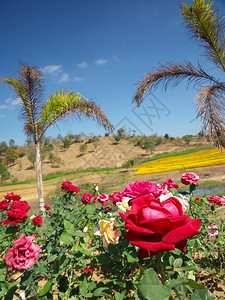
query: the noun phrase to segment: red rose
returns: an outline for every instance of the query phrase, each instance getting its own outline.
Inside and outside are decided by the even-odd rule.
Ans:
[[[28,210],[32,208],[28,205],[27,201],[23,201],[15,200],[11,205],[11,209],[16,209],[18,208],[22,210],[28,211],[30,211]]]
[[[138,254],[139,258],[142,258],[154,255],[159,252],[173,250],[177,248],[184,252],[186,245],[186,239],[199,233],[198,229],[201,227],[201,219],[191,219],[188,215],[184,215],[182,206],[177,198],[172,197],[162,202],[149,195],[138,198],[134,200],[132,205],[131,210],[127,210],[126,214],[120,213],[121,217],[126,221],[125,228],[129,230],[125,237],[126,239],[130,240],[130,243],[139,247],[140,249]]]
[[[92,198],[93,198],[93,195],[86,193],[84,195],[83,193],[82,200],[84,204],[89,204],[90,203]]]
[[[73,185],[72,182],[68,181],[64,181],[61,185],[61,189],[64,190],[78,193],[80,190],[80,188]]]
[[[8,208],[9,204],[7,200],[2,200],[0,203],[0,210],[6,210]]]
[[[44,207],[46,210],[50,210],[51,209],[50,205],[45,205]]]
[[[42,217],[41,216],[37,216],[33,218],[32,221],[34,225],[41,225],[42,223]]]
[[[8,219],[4,220],[3,223],[4,224],[12,224],[17,225],[17,224],[22,222],[24,223],[25,221],[27,217],[28,219],[27,212],[28,211],[17,208],[13,209],[11,208],[7,213]]]
[[[192,172],[186,172],[188,173],[184,173],[181,178],[181,182],[185,185],[189,185],[192,184],[197,185],[199,180],[199,176],[196,174]]]
[[[117,205],[115,204],[118,202],[122,202],[123,195],[118,191],[117,191],[113,193],[114,194],[109,196],[109,200],[113,201],[113,204]]]
[[[85,268],[83,271],[83,273],[90,274],[92,274],[92,270],[89,268]]]
[[[21,196],[19,195],[14,195],[13,191],[12,193],[7,193],[7,196],[6,194],[5,199],[14,201],[15,200],[20,200],[21,198]]]

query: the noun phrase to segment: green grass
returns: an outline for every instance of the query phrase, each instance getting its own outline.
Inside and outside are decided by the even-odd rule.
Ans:
[[[146,159],[138,163],[138,165],[139,165],[146,162],[152,161],[163,158],[177,156],[189,154],[197,152],[204,150],[211,149],[213,149],[213,147],[205,147],[201,148],[195,148],[184,150],[182,151],[169,153],[163,154],[158,155],[148,159]]]
[[[103,172],[101,171],[105,172],[112,171],[119,168],[114,167],[116,168],[109,168],[93,169],[89,169],[77,171],[67,172],[65,173],[51,174],[44,176],[43,177],[43,181],[45,181],[61,177],[68,175],[83,173],[87,173],[100,172],[98,171]],[[34,182],[36,182],[36,179],[30,179],[32,180],[28,180],[19,182],[10,183],[2,185],[3,186],[8,186],[17,185],[28,184]]]

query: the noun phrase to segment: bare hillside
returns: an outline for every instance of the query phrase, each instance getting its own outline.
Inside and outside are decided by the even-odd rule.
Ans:
[[[179,151],[189,148],[205,146],[209,146],[209,143],[199,143],[193,142],[188,145],[183,141],[175,142],[163,141],[160,145],[156,146],[154,151],[152,153],[148,150],[136,145],[132,140],[125,138],[116,143],[114,137],[99,137],[99,140],[92,143],[87,143],[88,139],[78,143],[73,143],[68,149],[64,150],[61,143],[54,143],[53,153],[61,159],[63,163],[57,166],[49,161],[47,155],[43,163],[43,175],[68,172],[79,170],[90,169],[116,167],[120,167],[126,163],[130,159],[135,159],[136,162],[158,154]],[[12,182],[27,180],[35,178],[35,168],[33,168],[32,164],[28,159],[26,155],[16,160],[16,163],[8,168],[12,176]],[[87,149],[83,152],[79,151],[82,144],[87,144]]]

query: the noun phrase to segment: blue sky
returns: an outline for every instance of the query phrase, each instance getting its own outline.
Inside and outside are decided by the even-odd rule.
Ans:
[[[159,89],[147,97],[144,103],[140,108],[136,108],[132,101],[137,82],[142,79],[145,73],[152,71],[161,63],[190,61],[195,64],[202,61],[207,71],[214,72],[213,66],[205,64],[202,49],[197,42],[190,38],[190,34],[186,31],[180,12],[180,1],[176,0],[119,0],[112,1],[106,0],[22,0],[0,0],[0,38],[1,42],[0,51],[1,62],[0,77],[6,77],[13,76],[18,69],[20,61],[31,65],[40,67],[44,74],[45,82],[45,99],[56,90],[63,89],[73,89],[100,105],[116,128],[124,127],[137,133],[149,135],[154,134],[163,135],[167,133],[173,137],[199,133],[201,128],[199,120],[193,120],[196,114],[193,102],[196,91],[192,86],[187,91],[185,83],[163,92]],[[19,114],[15,97],[11,92],[6,84],[0,83],[0,141],[8,141],[13,138],[20,146],[27,139],[22,130],[24,124],[18,119]],[[83,132],[87,135],[104,135],[105,131],[95,122],[84,118],[80,121],[71,121],[70,125],[60,124],[60,132],[57,127],[49,129],[46,135],[51,136],[64,135],[69,131],[73,134]],[[214,4],[219,10],[221,14],[225,14],[225,4],[223,0],[215,0]],[[191,3],[187,0],[183,2]]]

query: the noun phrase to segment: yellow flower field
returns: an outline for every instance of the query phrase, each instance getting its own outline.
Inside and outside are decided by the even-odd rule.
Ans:
[[[225,153],[223,153],[217,149],[207,149],[209,150],[204,150],[194,153],[176,156],[170,157],[161,158],[156,160],[143,163],[137,166],[134,170],[138,171],[134,174],[147,174],[154,173],[163,172],[180,169],[186,169],[190,168],[208,166],[212,165],[225,164]]]

